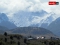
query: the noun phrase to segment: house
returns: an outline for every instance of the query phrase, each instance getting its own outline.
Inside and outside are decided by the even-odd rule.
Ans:
[[[38,36],[40,37],[36,37],[36,39],[45,39],[45,37],[43,36]]]
[[[41,39],[45,39],[44,35],[43,37],[42,35]]]
[[[26,40],[35,40],[37,38],[30,36],[26,38],[28,39]]]
[[[36,39],[39,39],[41,37],[36,37]]]
[[[59,40],[59,38],[53,37],[49,38],[52,40]]]

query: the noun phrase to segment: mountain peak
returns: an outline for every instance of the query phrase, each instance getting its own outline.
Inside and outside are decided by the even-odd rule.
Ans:
[[[17,28],[15,27],[17,26],[13,23],[9,21],[9,19],[5,13],[0,13],[0,26],[7,27],[9,29]]]
[[[9,20],[6,14],[4,13],[0,13],[0,21],[3,20],[1,21],[5,21]]]

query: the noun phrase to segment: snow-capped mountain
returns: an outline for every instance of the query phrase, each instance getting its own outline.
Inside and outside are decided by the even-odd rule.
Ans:
[[[36,27],[40,27],[47,28],[47,27],[51,22],[55,20],[54,17],[56,14],[54,13],[49,13],[43,10],[34,12],[26,11],[18,11],[15,13],[14,13],[12,17],[9,17],[10,21],[10,22],[14,23],[17,27],[27,27],[31,26]]]
[[[9,21],[10,17],[8,20],[8,17],[3,13],[0,14],[0,25],[3,25],[4,26],[5,25],[4,22],[4,20],[6,24],[6,20],[8,22],[7,25],[8,27],[8,23],[10,23],[14,23],[16,26],[21,27],[30,27],[28,26],[33,27],[40,27],[47,28],[48,25],[53,21],[54,21],[54,17],[53,16],[57,14],[53,13],[47,13],[46,11],[42,10],[39,12],[35,12],[23,11],[15,12],[17,13],[13,14],[13,16],[10,21],[10,22]],[[2,23],[3,23],[4,24],[2,24]],[[11,25],[12,25],[13,24],[11,24]]]
[[[39,19],[42,19],[38,21],[40,22],[35,24],[30,25],[31,28],[31,26],[34,27],[40,27],[47,28],[50,24],[51,23],[55,20],[54,17],[54,15],[57,15],[54,13],[48,13],[43,17]]]
[[[41,27],[46,28],[47,28],[50,23],[54,21],[53,15],[55,14],[49,14],[50,16],[45,19],[42,20]]]
[[[48,26],[52,25],[50,24],[53,23],[55,19],[54,20],[54,15],[57,15],[54,13],[48,13],[42,10],[43,11],[37,12],[31,12],[25,11],[27,12],[23,11],[20,11],[14,14],[12,18],[12,20],[8,20],[10,19],[5,15],[7,14],[1,13],[0,14],[0,26],[2,26],[6,27],[10,29],[16,28],[16,26],[21,27],[42,27],[48,29],[47,27],[51,28]],[[55,22],[58,22],[60,19],[60,18],[56,19],[59,20]],[[50,28],[49,30],[51,30]],[[13,21],[13,22],[12,23],[12,21]],[[55,24],[54,23],[54,25],[55,25]],[[52,32],[53,32],[53,31],[52,30]]]
[[[45,11],[43,10],[39,12],[32,12],[24,11],[20,11],[14,14],[12,21],[19,27],[25,27],[29,26],[33,24],[37,24],[42,22],[41,21],[46,17],[42,17],[47,14],[49,14]],[[40,25],[41,25],[41,24],[40,23]]]

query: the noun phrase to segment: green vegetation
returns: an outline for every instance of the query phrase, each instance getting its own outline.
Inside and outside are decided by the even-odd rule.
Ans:
[[[60,45],[60,39],[34,39],[30,40],[29,38],[29,40],[23,36],[22,35],[14,34],[7,34],[5,31],[4,35],[0,35],[0,45]]]

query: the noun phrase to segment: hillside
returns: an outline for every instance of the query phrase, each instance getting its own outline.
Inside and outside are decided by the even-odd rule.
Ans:
[[[2,34],[6,31],[10,29],[7,28],[2,26],[0,26],[0,34]]]
[[[12,29],[17,27],[14,23],[10,22],[8,17],[7,17],[5,13],[0,13],[0,26],[7,27],[8,29]]]
[[[13,29],[17,27],[16,25],[11,22],[7,21],[2,21],[0,24],[0,26],[3,26],[8,28],[9,29]]]
[[[11,30],[12,32],[12,33],[25,35],[27,36],[27,35],[40,36],[48,36],[46,37],[50,36],[48,37],[53,36],[55,35],[50,31],[46,29],[39,27],[19,27]]]
[[[60,36],[60,17],[58,18],[49,25],[47,29],[48,29],[54,33],[55,34],[59,36]]]

